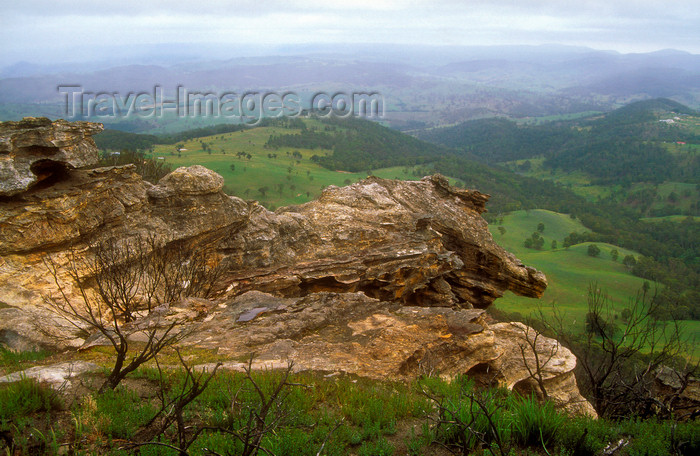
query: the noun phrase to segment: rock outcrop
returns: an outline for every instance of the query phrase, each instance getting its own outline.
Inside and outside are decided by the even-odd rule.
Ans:
[[[190,315],[188,345],[218,350],[221,355],[236,358],[255,351],[261,362],[279,363],[289,359],[306,369],[349,372],[376,378],[410,378],[429,371],[450,375],[469,373],[510,388],[533,389],[527,367],[529,361],[519,348],[527,333],[521,325],[489,324],[483,310],[506,291],[539,298],[546,287],[545,275],[525,265],[494,243],[482,215],[488,197],[476,191],[454,189],[441,175],[408,182],[370,178],[344,188],[328,187],[318,200],[272,212],[255,203],[224,195],[222,177],[201,166],[180,168],[153,185],[140,179],[132,166],[88,169],[68,169],[49,184],[11,190],[12,197],[0,199],[0,343],[18,346],[48,342],[41,331],[30,332],[32,325],[48,319],[42,298],[57,289],[42,260],[50,253],[59,266],[70,247],[91,256],[91,246],[105,239],[127,240],[155,233],[162,244],[183,243],[192,248],[206,248],[223,269],[215,301],[204,300],[170,303],[171,318]],[[578,393],[572,373],[576,358],[558,345],[556,358],[543,368],[544,379],[562,404],[577,404],[578,411],[590,411]],[[86,123],[67,124],[56,121],[54,129],[61,132],[64,143],[85,146],[96,127]],[[0,126],[10,144],[29,144],[21,136],[23,122]],[[99,345],[99,337],[87,343],[74,335],[72,344]],[[549,354],[555,341],[548,340],[540,349]]]
[[[407,305],[477,308],[485,308],[508,289],[520,295],[540,297],[546,286],[545,275],[528,267],[494,243],[481,216],[488,197],[476,191],[453,189],[441,175],[412,182],[386,180],[373,177],[343,188],[328,187],[317,200],[296,207],[282,208],[272,213],[257,205],[250,206],[246,223],[222,238],[218,248],[225,253],[230,290],[238,293],[253,289],[289,296],[301,296],[315,291],[362,292],[371,297]]]
[[[101,124],[86,122],[68,122],[64,120],[51,121],[46,118],[26,118],[18,122],[0,122],[0,196],[9,196],[25,191],[38,182],[50,178],[53,174],[61,173],[67,168],[78,168],[94,164],[98,161],[98,151],[91,137],[104,129]]]
[[[541,336],[537,338],[536,349],[540,356],[539,367],[528,339],[533,340],[535,332],[521,323],[490,323],[484,309],[453,309],[441,307],[406,306],[367,297],[364,293],[340,293],[316,292],[301,298],[282,298],[252,290],[211,308],[192,325],[192,331],[185,341],[191,346],[214,349],[230,358],[241,359],[255,352],[255,360],[260,365],[279,366],[290,360],[301,370],[347,372],[377,379],[413,379],[420,375],[441,375],[449,378],[459,374],[468,374],[483,384],[515,389],[526,394],[540,389],[529,372],[540,371],[547,394],[561,407],[572,413],[596,415],[591,406],[579,393],[573,371],[577,361],[574,355],[554,340]],[[172,316],[181,315],[184,309],[173,309]]]

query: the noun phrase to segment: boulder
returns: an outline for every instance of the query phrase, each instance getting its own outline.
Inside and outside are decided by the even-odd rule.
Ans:
[[[148,194],[154,197],[160,197],[169,196],[173,194],[192,195],[203,195],[220,192],[224,185],[224,180],[222,176],[200,165],[195,165],[188,167],[182,167],[178,168],[160,180],[157,188],[163,191],[152,191]]]

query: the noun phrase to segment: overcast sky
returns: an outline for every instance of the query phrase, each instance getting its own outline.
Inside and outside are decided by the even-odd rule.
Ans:
[[[69,59],[79,62],[80,56],[68,57],[66,53],[89,46],[98,51],[104,46],[187,42],[191,43],[274,44],[303,43],[384,43],[456,45],[540,44],[553,43],[579,45],[625,52],[642,52],[673,48],[700,54],[700,6],[697,0],[466,0],[231,0],[206,1],[178,0],[80,0],[67,2],[52,0],[0,0],[0,53],[5,65],[17,60],[37,62]]]

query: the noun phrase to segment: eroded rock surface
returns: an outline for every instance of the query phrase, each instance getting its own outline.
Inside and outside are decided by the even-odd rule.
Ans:
[[[27,369],[21,372],[12,373],[4,376],[0,376],[0,383],[15,382],[25,378],[35,379],[39,382],[48,383],[53,389],[62,389],[70,386],[72,378],[78,377],[84,374],[99,371],[101,367],[93,363],[82,361],[70,361],[47,366],[38,366]]]
[[[18,122],[0,122],[0,196],[14,195],[25,191],[39,181],[50,178],[54,173],[60,173],[66,168],[78,168],[95,164],[98,160],[98,151],[91,137],[104,129],[101,124],[86,122],[68,122],[64,120],[51,121],[46,118],[26,118]]]
[[[153,185],[142,180],[131,166],[67,171],[60,180],[21,191],[0,201],[0,308],[9,318],[0,318],[0,337],[18,347],[53,343],[43,332],[29,329],[44,321],[64,337],[70,325],[63,326],[48,317],[43,298],[57,289],[42,260],[50,254],[58,265],[66,261],[69,247],[89,256],[98,241],[113,238],[124,240],[156,234],[161,244],[180,243],[194,249],[206,248],[225,271],[218,285],[216,300],[189,300],[160,307],[158,317],[183,319],[189,335],[184,344],[212,349],[233,360],[254,352],[259,362],[280,365],[291,359],[304,369],[347,372],[375,378],[411,378],[430,372],[449,376],[465,372],[504,386],[519,389],[533,388],[518,337],[526,337],[523,327],[506,324],[488,324],[483,310],[506,291],[539,298],[547,285],[543,274],[527,266],[495,244],[481,215],[488,197],[476,191],[451,188],[444,177],[433,176],[409,183],[372,177],[344,188],[328,187],[318,200],[272,212],[257,204],[223,194],[221,176],[200,166],[180,168]],[[576,359],[562,346],[544,372],[550,395],[563,404],[582,404],[572,373]],[[104,343],[98,338],[75,334],[68,345],[87,347]],[[542,339],[538,350],[548,354],[555,341]],[[153,322],[133,323],[130,338],[139,341],[139,326]],[[68,277],[61,276],[69,295],[72,285]],[[83,125],[85,137],[92,127]],[[577,411],[589,412],[584,403]]]
[[[219,248],[228,253],[224,259],[230,272],[227,276],[231,291],[238,293],[252,289],[277,293],[287,296],[300,296],[317,291],[365,292],[369,296],[406,305],[475,307],[484,308],[508,289],[522,295],[539,297],[547,285],[543,274],[525,265],[494,243],[481,216],[487,196],[475,191],[464,191],[451,188],[442,176],[431,176],[420,181],[408,182],[371,178],[343,188],[328,187],[319,199],[300,206],[279,209],[272,213],[259,206],[251,206],[247,222],[220,241]]]

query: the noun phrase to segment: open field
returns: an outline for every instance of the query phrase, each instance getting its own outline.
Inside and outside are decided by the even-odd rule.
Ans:
[[[298,130],[276,127],[261,127],[242,131],[198,138],[175,145],[155,145],[153,155],[156,159],[163,160],[174,168],[198,164],[213,170],[222,175],[225,181],[225,192],[246,199],[256,199],[269,208],[300,204],[311,200],[319,196],[323,188],[330,185],[343,186],[367,177],[367,172],[354,173],[325,169],[311,160],[314,155],[322,156],[332,152],[328,150],[283,147],[278,149],[270,149],[263,147],[271,134],[288,134]],[[373,175],[384,178],[411,180],[418,179],[409,167],[390,167],[371,171]],[[321,124],[312,120],[306,120],[308,126],[321,128]],[[302,156],[293,158],[295,151]],[[177,146],[183,148],[178,154]],[[207,144],[206,151],[202,143]],[[240,152],[246,156],[237,156]]]
[[[695,183],[672,182],[668,181],[660,184],[644,183],[635,183],[628,187],[620,185],[602,185],[594,183],[591,177],[580,171],[566,172],[560,169],[550,169],[543,166],[544,158],[539,157],[526,160],[518,160],[501,163],[507,168],[525,176],[551,181],[563,185],[592,203],[602,199],[611,198],[620,203],[628,203],[628,198],[635,200],[635,194],[650,194],[652,199],[649,203],[647,211],[668,211],[679,214],[692,213],[694,204],[700,199],[700,187]],[[530,166],[524,167],[525,162],[529,162]]]
[[[632,275],[621,262],[625,255],[637,253],[609,244],[595,243],[601,250],[599,257],[591,257],[587,253],[589,243],[578,244],[565,249],[561,247],[565,236],[573,231],[582,232],[587,231],[580,223],[566,215],[543,210],[517,211],[505,216],[502,225],[491,224],[489,228],[496,242],[507,250],[513,253],[527,265],[537,268],[546,274],[549,285],[543,297],[539,300],[517,296],[509,292],[494,304],[497,309],[509,312],[520,312],[524,317],[542,306],[544,311],[550,312],[553,305],[570,317],[572,323],[582,328],[587,308],[587,290],[590,283],[595,282],[608,293],[617,309],[621,310],[627,306],[628,301],[642,286],[644,281]],[[540,235],[545,238],[545,245],[541,251],[525,248],[522,242],[534,232],[541,221],[546,227]],[[615,248],[620,253],[617,261],[612,261],[610,253]],[[551,249],[551,240],[557,240],[558,249]],[[501,225],[507,230],[502,236],[498,229]]]

